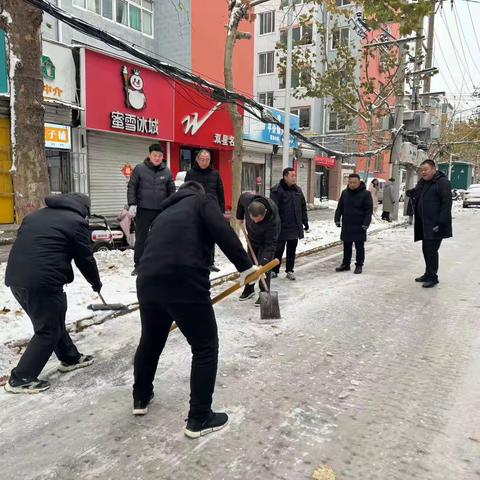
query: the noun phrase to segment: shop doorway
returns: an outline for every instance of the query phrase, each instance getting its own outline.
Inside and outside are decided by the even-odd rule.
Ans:
[[[315,176],[316,178],[315,193],[315,197],[320,199],[321,201],[328,200],[329,190],[329,171],[327,167],[316,166]]]
[[[257,194],[264,195],[265,189],[265,164],[243,163],[242,166],[242,187],[241,185],[242,192],[253,192]]]
[[[47,149],[46,154],[50,184],[51,193],[68,193],[72,191],[72,185],[71,164],[70,151],[57,150]]]

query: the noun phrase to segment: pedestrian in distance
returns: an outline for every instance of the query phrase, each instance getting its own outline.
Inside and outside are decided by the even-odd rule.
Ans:
[[[136,275],[139,262],[143,253],[145,240],[152,222],[160,210],[160,206],[163,201],[175,192],[175,186],[170,169],[164,164],[164,154],[161,145],[157,144],[152,144],[149,148],[149,156],[140,164],[135,167],[128,183],[127,192],[127,197],[130,215],[136,218],[135,228],[134,269],[131,275]]]
[[[141,337],[134,359],[133,415],[143,415],[147,413],[149,404],[153,397],[153,382],[159,359],[165,345],[171,326],[174,320],[191,347],[192,359],[190,382],[190,406],[185,433],[188,437],[196,438],[224,427],[228,420],[227,414],[222,412],[214,413],[211,408],[218,363],[218,340],[216,320],[210,297],[209,263],[211,248],[216,243],[240,273],[240,282],[243,286],[247,277],[258,270],[253,266],[238,237],[225,220],[216,200],[206,193],[199,183],[190,181],[183,184],[175,194],[164,201],[147,237],[144,253],[138,267],[137,287],[142,329]]]
[[[238,202],[236,217],[239,222],[245,222],[249,239],[260,266],[270,262],[274,258],[276,250],[278,237],[280,231],[281,225],[277,207],[273,200],[252,193],[246,192],[241,195]],[[252,298],[255,294],[255,285],[246,285],[242,293],[239,298],[240,302]],[[266,275],[266,283],[268,290],[270,287],[270,271]],[[260,298],[257,298],[255,305],[260,307]],[[264,292],[264,286],[260,281],[260,289]]]
[[[386,220],[388,222],[392,222],[390,215],[394,210],[394,205],[396,202],[394,187],[395,179],[391,178],[386,183],[383,190],[383,196],[382,205],[383,207],[382,220]]]
[[[421,177],[413,191],[409,191],[414,213],[414,241],[422,241],[422,249],[425,262],[425,273],[414,280],[423,284],[423,288],[431,288],[438,284],[439,252],[442,240],[453,236],[452,225],[452,204],[451,185],[445,174],[437,169],[434,160],[426,159],[420,166]]]
[[[294,273],[296,250],[298,244],[298,240],[304,238],[304,230],[309,231],[308,217],[305,197],[301,189],[297,184],[296,174],[293,168],[284,168],[282,180],[271,189],[270,198],[274,201],[278,208],[281,221],[281,229],[278,241],[275,256],[281,262],[286,246],[286,278],[293,280],[297,279]],[[277,277],[280,271],[280,263],[272,272],[272,278]]]
[[[221,212],[225,214],[225,199],[223,183],[219,172],[213,168],[211,161],[211,156],[209,150],[203,149],[197,153],[195,162],[192,168],[185,174],[185,181],[196,181],[202,185],[206,193],[214,196],[218,202]],[[219,268],[215,266],[214,261],[215,250],[213,249],[211,253],[210,263],[209,267],[211,272],[220,272]]]
[[[67,307],[67,298],[63,290],[64,285],[72,282],[74,278],[71,264],[72,260],[96,293],[100,291],[102,287],[96,263],[92,253],[90,232],[87,220],[90,208],[90,200],[88,196],[77,193],[51,195],[45,198],[46,207],[26,216],[21,225],[8,259],[5,282],[32,322],[34,334],[5,386],[5,390],[14,393],[38,393],[46,390],[51,386],[47,380],[39,380],[38,376],[54,352],[60,362],[58,370],[63,373],[91,365],[94,360],[92,356],[80,353],[67,332],[65,322]]]
[[[377,212],[379,204],[379,182],[377,178],[372,179],[372,180],[368,189],[372,197],[373,207],[373,214],[377,219]]]
[[[365,259],[365,243],[367,239],[367,231],[370,225],[373,209],[373,203],[371,194],[366,189],[365,183],[361,181],[358,174],[350,174],[348,180],[348,186],[341,194],[335,214],[335,222],[337,227],[341,227],[341,239],[343,242],[344,251],[342,264],[336,268],[336,272],[349,271],[352,258],[353,248],[353,243],[355,243],[356,255],[356,267],[354,271],[355,274],[361,274],[362,272]]]

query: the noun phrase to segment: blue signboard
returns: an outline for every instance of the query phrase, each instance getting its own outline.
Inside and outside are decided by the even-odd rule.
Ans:
[[[275,145],[283,145],[283,129],[276,124],[268,123],[264,123],[251,115],[247,112],[245,112],[244,121],[244,132],[243,136],[244,140],[248,140]],[[285,115],[283,111],[270,107],[269,110],[273,117],[277,119],[279,122],[284,123]],[[299,116],[291,114],[290,117],[290,128],[294,130],[299,130]],[[290,148],[297,148],[299,144],[298,138],[291,135],[290,138]]]

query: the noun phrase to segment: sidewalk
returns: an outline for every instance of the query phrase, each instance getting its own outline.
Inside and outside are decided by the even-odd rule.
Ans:
[[[15,224],[4,224],[0,225],[0,245],[6,245],[11,244],[14,242],[19,225]]]

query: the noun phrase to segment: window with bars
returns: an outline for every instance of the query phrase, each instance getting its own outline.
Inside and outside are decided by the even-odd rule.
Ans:
[[[267,12],[264,12],[259,14],[260,29],[260,35],[271,33],[275,31],[275,11],[271,11]]]
[[[259,103],[272,107],[273,107],[274,101],[274,93],[273,91],[269,91],[267,92],[263,92],[258,94],[258,99]]]
[[[344,119],[343,119],[341,115],[334,111],[329,111],[329,115],[328,128],[329,131],[336,131],[345,130],[346,128],[346,123]]]
[[[297,107],[291,109],[291,113],[299,116],[299,128],[304,129],[310,129],[311,125],[310,117],[311,119],[310,111],[310,107]]]
[[[332,31],[331,40],[331,50],[335,50],[340,47],[348,45],[349,39],[349,31],[350,33],[349,27],[342,27],[338,28],[334,28]]]
[[[153,36],[153,0],[73,0],[73,5],[80,7],[135,30],[150,36]]]
[[[259,74],[265,74],[274,73],[274,51],[270,51],[268,52],[260,53],[259,56]]]

